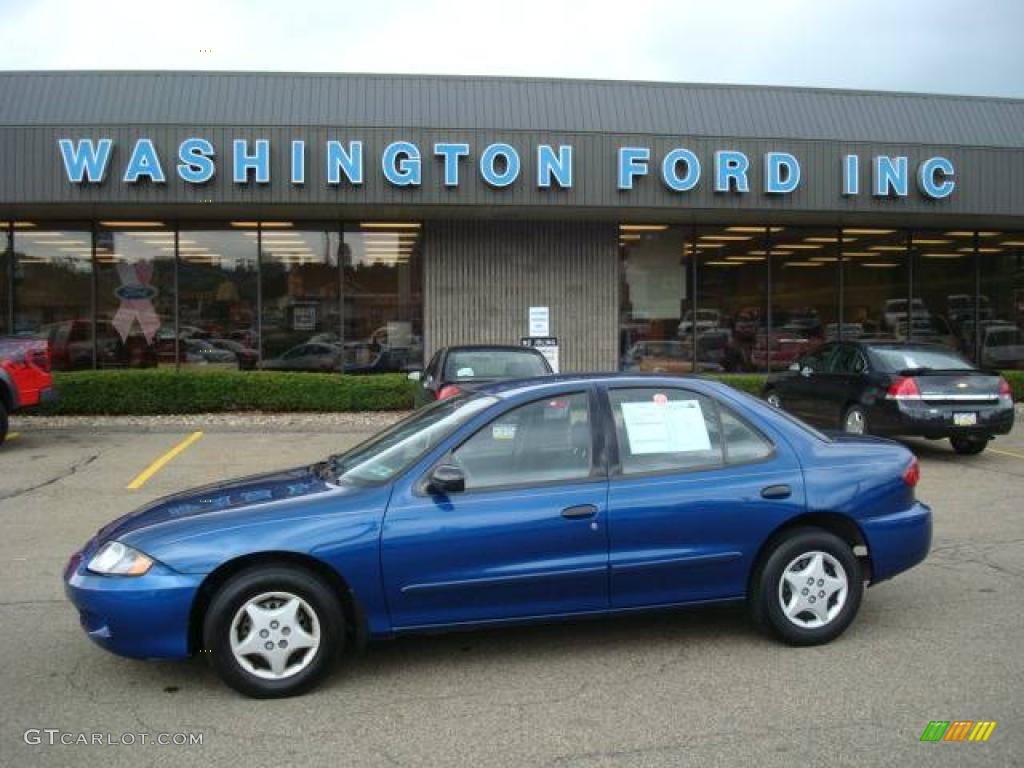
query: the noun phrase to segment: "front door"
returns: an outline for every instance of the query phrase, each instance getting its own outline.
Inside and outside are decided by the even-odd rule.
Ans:
[[[609,481],[610,599],[612,608],[631,608],[743,597],[757,549],[775,527],[804,508],[804,491],[801,467],[787,447],[712,398],[681,388],[609,388],[608,397],[615,426],[617,450]]]
[[[381,550],[383,574],[392,623],[396,629],[492,621],[605,610],[608,604],[607,480],[604,466],[594,458],[593,392],[589,389],[546,397],[506,411],[448,454],[441,462],[458,465],[466,476],[466,491],[441,495],[429,493],[416,483],[397,489],[385,517]]]

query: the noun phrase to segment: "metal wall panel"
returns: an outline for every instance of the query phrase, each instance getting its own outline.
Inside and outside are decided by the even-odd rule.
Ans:
[[[535,222],[432,221],[424,229],[424,288],[425,342],[427,359],[440,346],[471,343],[517,344],[528,332],[527,322],[529,306],[549,306],[552,334],[560,339],[561,371],[617,370],[618,298],[619,282],[617,238],[614,226],[602,224]]]
[[[1024,148],[1024,100],[796,88],[480,77],[268,73],[152,72],[57,72],[0,72],[0,125],[60,125],[176,123],[181,124],[345,126],[577,131],[695,136],[772,137]]]

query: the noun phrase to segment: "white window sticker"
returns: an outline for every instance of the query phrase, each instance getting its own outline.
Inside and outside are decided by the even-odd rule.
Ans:
[[[470,378],[474,377],[474,369],[470,367],[464,367],[458,369],[456,374],[457,378]]]
[[[500,423],[492,425],[492,440],[514,440],[516,433],[516,425],[509,423],[505,424]]]
[[[705,420],[699,402],[695,400],[676,400],[668,401],[622,403],[621,407],[631,454],[636,455],[660,453],[679,453],[711,450],[711,444]]]

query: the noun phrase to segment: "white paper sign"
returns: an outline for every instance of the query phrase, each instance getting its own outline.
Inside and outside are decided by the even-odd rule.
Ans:
[[[625,403],[621,405],[630,451],[634,455],[706,451],[711,449],[710,439],[699,402],[695,400],[674,400],[663,402],[645,402]]]
[[[550,312],[549,307],[545,306],[539,307],[530,307],[528,316],[529,336],[550,336]]]

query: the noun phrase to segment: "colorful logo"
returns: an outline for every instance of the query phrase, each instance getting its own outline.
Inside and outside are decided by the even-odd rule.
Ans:
[[[984,742],[989,739],[997,723],[996,721],[930,721],[919,740],[923,742],[935,742],[939,741],[956,742],[970,741],[975,742]]]

